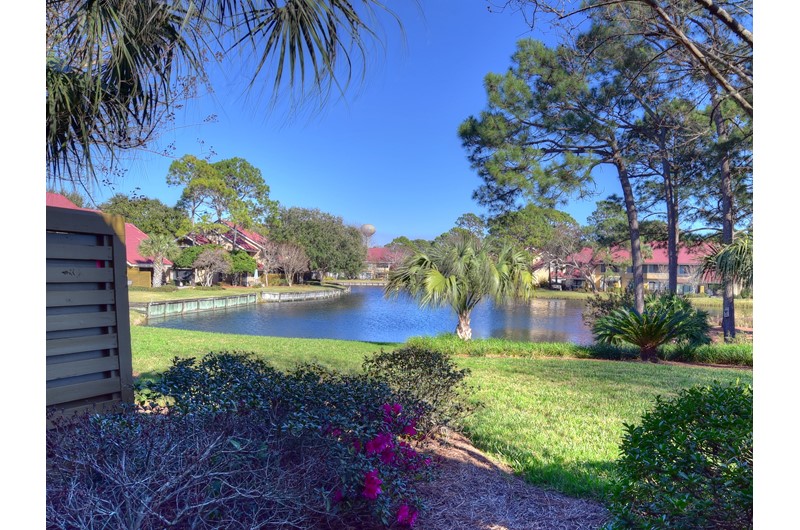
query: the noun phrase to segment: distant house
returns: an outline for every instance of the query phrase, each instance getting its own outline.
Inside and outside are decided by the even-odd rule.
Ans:
[[[152,287],[153,259],[142,256],[139,252],[139,244],[149,237],[135,225],[125,222],[125,240],[128,284],[145,287]],[[80,208],[64,196],[56,193],[47,192],[46,205],[64,208],[95,212],[99,210]],[[165,258],[164,263],[167,267],[167,277],[170,278],[170,270],[173,263]]]
[[[586,288],[600,290],[619,288],[625,288],[632,282],[633,276],[630,251],[622,248],[615,248],[608,252],[598,252],[588,247],[560,261],[556,267],[551,263],[539,263],[540,268],[550,267],[551,283],[559,285],[561,288],[573,290]],[[678,254],[678,294],[708,293],[715,282],[701,276],[701,266],[704,255],[708,252],[708,245],[697,245],[693,246],[680,246]],[[643,272],[645,289],[652,292],[666,291],[668,287],[668,258],[666,244],[658,243],[652,245],[652,256],[644,258]]]
[[[373,247],[368,249],[367,254],[365,270],[360,275],[361,279],[383,280],[387,279],[390,272],[396,268],[409,254],[407,251],[386,247]]]
[[[179,246],[186,247],[198,245],[213,244],[218,245],[230,252],[235,250],[244,251],[256,260],[257,267],[252,274],[247,275],[246,283],[250,285],[260,282],[260,275],[267,273],[269,261],[266,255],[269,239],[253,231],[245,229],[228,221],[222,221],[221,224],[226,225],[229,229],[221,231],[214,231],[207,233],[192,232],[178,240]],[[189,282],[194,281],[193,271],[189,269],[176,269],[176,276],[180,281]]]

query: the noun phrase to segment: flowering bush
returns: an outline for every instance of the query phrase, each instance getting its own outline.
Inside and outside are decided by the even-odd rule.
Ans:
[[[408,403],[414,407],[418,417],[417,422],[413,427],[414,431],[418,429],[423,433],[428,433],[441,426],[458,426],[459,421],[472,409],[465,398],[467,389],[465,379],[470,373],[468,369],[459,369],[448,354],[422,347],[410,346],[391,351],[382,351],[365,359],[363,366],[366,373],[373,379],[384,382]]]
[[[214,456],[232,469],[249,461],[236,452],[243,447],[255,455],[269,455],[281,465],[272,467],[276,475],[265,474],[265,481],[275,480],[295,499],[292,525],[301,528],[334,527],[413,526],[425,505],[415,489],[419,483],[433,479],[436,467],[433,460],[417,450],[415,442],[422,437],[417,428],[424,407],[417,402],[392,390],[386,383],[366,374],[344,374],[313,364],[302,365],[287,373],[277,371],[248,353],[209,353],[202,359],[174,359],[173,366],[154,380],[142,383],[136,391],[141,405],[147,407],[156,402],[166,404],[168,409],[152,415],[169,424],[191,421],[198,422],[192,429],[172,429],[170,436],[178,445],[189,444],[198,429],[210,440],[217,440],[214,425],[228,425],[222,440],[229,438],[234,451],[221,450]],[[204,528],[224,528],[247,527],[247,522],[215,526],[212,517]],[[74,474],[76,482],[92,484],[92,471]],[[234,473],[223,482],[238,491],[237,478],[248,475]],[[167,468],[151,469],[143,462],[141,471],[154,477]],[[219,493],[210,485],[205,492],[213,502]],[[196,477],[203,477],[206,464],[197,464]],[[59,453],[59,436],[53,436],[54,451]],[[212,468],[208,467],[208,484],[213,485]],[[84,435],[97,438],[97,431],[84,431]],[[124,465],[112,459],[109,469]],[[116,434],[112,434],[107,443],[117,443]],[[102,422],[116,422],[109,417],[100,417]],[[73,444],[70,450],[80,450],[80,444]],[[94,494],[103,503],[103,492]],[[202,444],[196,447],[204,455]]]

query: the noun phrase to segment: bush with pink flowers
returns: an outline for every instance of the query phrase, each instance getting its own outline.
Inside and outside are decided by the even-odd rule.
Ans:
[[[425,505],[416,487],[435,478],[436,462],[419,449],[423,435],[417,431],[425,405],[391,389],[386,383],[367,374],[344,374],[310,363],[283,374],[247,353],[211,353],[201,359],[176,359],[170,369],[136,389],[142,411],[90,415],[48,431],[48,476],[47,503],[48,523],[58,527],[70,527],[70,521],[89,521],[92,525],[126,528],[124,521],[137,519],[137,528],[185,527],[200,528],[251,528],[257,520],[272,521],[257,528],[318,528],[322,526],[346,528],[413,527]],[[122,478],[141,484],[141,489],[121,487]],[[152,500],[147,492],[159,492]]]

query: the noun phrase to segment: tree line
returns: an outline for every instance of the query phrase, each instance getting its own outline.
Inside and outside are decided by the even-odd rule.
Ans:
[[[560,43],[554,47],[533,39],[520,39],[507,72],[486,75],[487,107],[478,115],[469,116],[458,129],[469,160],[483,182],[473,197],[497,217],[522,217],[531,206],[550,209],[593,193],[599,167],[612,172],[619,182],[619,194],[608,199],[607,208],[624,207],[627,245],[631,252],[635,309],[644,312],[643,219],[661,219],[665,222],[670,292],[677,290],[677,253],[687,230],[696,231],[728,247],[737,238],[752,238],[752,30],[752,3],[748,1],[688,1],[624,0],[620,2],[550,2],[546,0],[518,0],[507,4],[516,4],[541,23],[545,14],[561,33]],[[734,336],[734,278],[725,274],[723,330],[726,336]]]

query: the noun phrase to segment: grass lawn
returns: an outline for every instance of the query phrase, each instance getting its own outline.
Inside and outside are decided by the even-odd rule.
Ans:
[[[189,288],[168,292],[166,291],[150,291],[128,290],[129,303],[141,303],[178,300],[198,298],[209,298],[231,296],[243,294],[266,292],[300,292],[324,290],[328,288],[315,285],[309,285],[305,285],[258,287],[260,288],[248,287],[226,287],[221,290],[208,290]]]
[[[495,358],[457,357],[457,363],[471,370],[472,400],[483,404],[466,422],[466,433],[477,447],[505,462],[532,483],[578,496],[603,499],[609,491],[613,462],[617,457],[624,423],[638,423],[642,413],[652,406],[656,395],[672,396],[681,388],[713,381],[752,383],[752,371],[728,368],[712,368],[630,362],[566,359]],[[380,350],[400,346],[395,344],[319,339],[296,339],[234,335],[132,326],[133,372],[138,377],[148,377],[169,367],[173,357],[201,356],[210,351],[252,351],[280,369],[289,368],[300,362],[314,361],[339,370],[359,371],[364,357]]]

